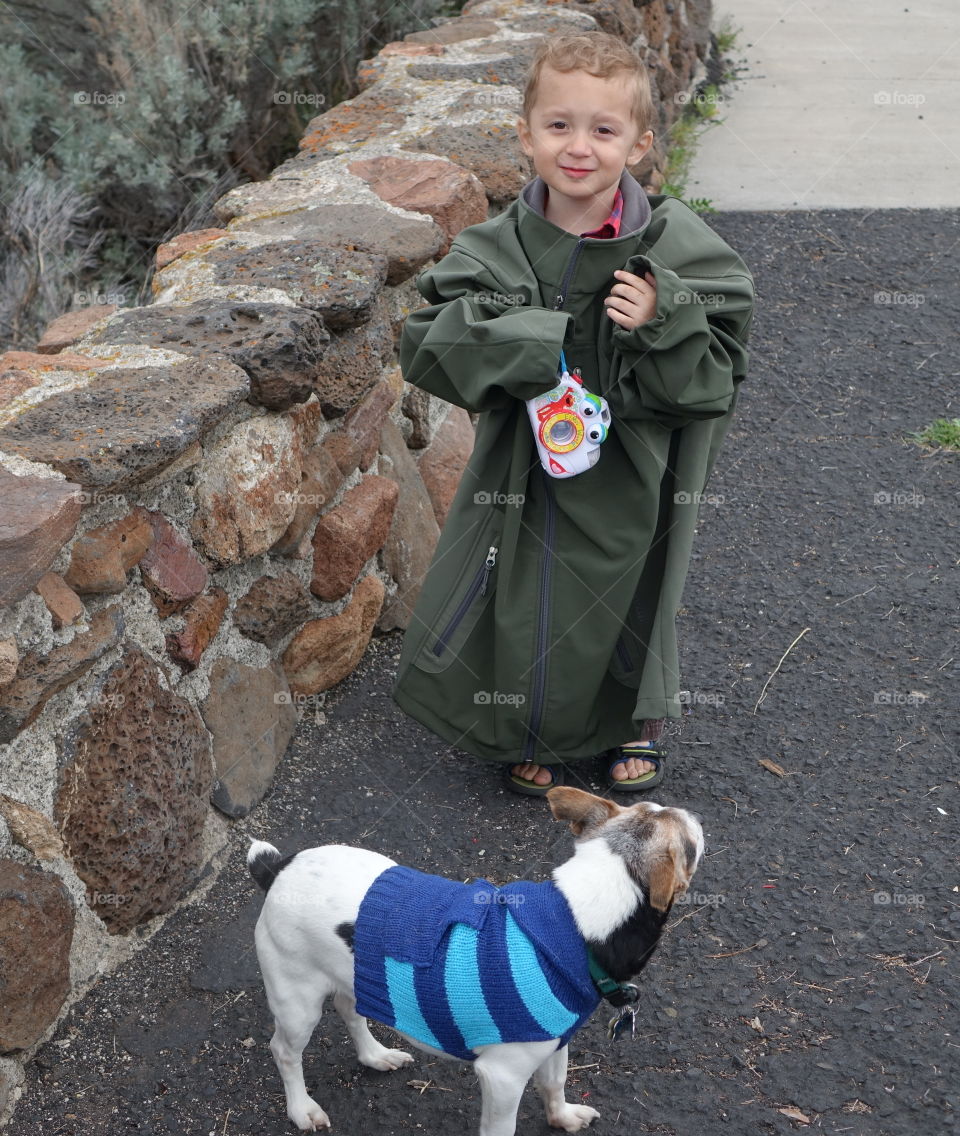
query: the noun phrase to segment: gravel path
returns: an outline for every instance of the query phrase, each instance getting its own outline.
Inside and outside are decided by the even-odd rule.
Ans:
[[[704,817],[710,851],[645,978],[636,1041],[608,1042],[602,1012],[573,1041],[569,1095],[601,1110],[595,1132],[752,1135],[809,1129],[860,1136],[960,1132],[960,1037],[956,949],[960,937],[958,755],[958,455],[928,454],[903,439],[938,416],[960,417],[957,352],[959,212],[727,214],[712,222],[755,269],[760,295],[753,366],[738,418],[701,511],[701,533],[679,623],[691,714],[672,727],[669,779],[655,799],[692,808]],[[204,898],[172,916],[145,950],[76,1005],[32,1067],[25,1096],[8,1130],[18,1136],[113,1136],[126,1131],[226,1136],[293,1132],[267,1044],[270,1025],[251,942],[260,899],[242,864],[248,837],[264,837],[287,851],[327,841],[368,845],[415,867],[455,877],[541,878],[569,852],[569,838],[542,803],[504,793],[487,767],[466,763],[394,708],[387,694],[400,642],[392,635],[376,641],[360,669],[328,698],[325,720],[304,719],[268,801],[235,829],[230,864]],[[359,1067],[333,1012],[323,1018],[306,1060],[307,1081],[342,1135],[475,1132],[480,1103],[471,1070],[419,1055],[413,1069],[382,1075]],[[548,1132],[530,1089],[520,1111],[520,1132]],[[598,770],[579,768],[597,788]]]

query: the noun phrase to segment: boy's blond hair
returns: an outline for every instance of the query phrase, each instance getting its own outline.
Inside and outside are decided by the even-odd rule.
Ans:
[[[633,107],[633,117],[641,133],[653,128],[654,110],[648,73],[645,65],[636,53],[622,40],[608,33],[598,31],[586,33],[562,34],[549,38],[540,46],[528,69],[523,99],[523,117],[529,122],[536,96],[541,72],[545,66],[562,73],[582,71],[596,77],[606,79],[623,75],[635,80],[635,97]]]

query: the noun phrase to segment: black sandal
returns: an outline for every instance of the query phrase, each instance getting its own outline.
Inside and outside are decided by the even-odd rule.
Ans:
[[[608,769],[608,787],[614,790],[629,792],[644,792],[661,784],[665,775],[664,765],[666,754],[653,746],[637,745],[624,745],[613,751],[617,755],[610,763]],[[631,759],[647,761],[654,765],[654,769],[643,774],[639,777],[619,780],[613,778],[612,773],[615,766]]]
[[[564,777],[562,767],[549,765],[539,765],[543,769],[547,769],[551,775],[550,783],[543,785],[518,777],[511,772],[514,765],[523,763],[515,762],[502,768],[506,787],[517,794],[543,797],[551,789],[564,784]]]

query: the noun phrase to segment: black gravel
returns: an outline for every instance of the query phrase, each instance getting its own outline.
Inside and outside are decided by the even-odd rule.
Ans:
[[[709,849],[687,906],[674,908],[669,934],[645,974],[637,1038],[608,1042],[602,1010],[572,1043],[568,1099],[590,1101],[602,1114],[591,1131],[702,1136],[800,1131],[919,1136],[960,1131],[960,1035],[956,951],[960,936],[958,846],[958,520],[960,456],[922,451],[904,437],[939,416],[960,417],[957,351],[960,212],[904,211],[724,215],[713,222],[755,270],[760,295],[751,378],[706,501],[679,627],[690,714],[671,727],[669,779],[655,799],[691,807],[705,818]],[[361,843],[416,867],[454,877],[543,878],[571,845],[542,802],[505,794],[489,767],[464,759],[401,715],[387,696],[399,641],[391,635],[376,642],[358,671],[304,718],[268,801],[234,829],[229,864],[206,896],[172,916],[144,951],[77,1003],[31,1067],[26,1095],[9,1130],[21,1136],[112,1136],[127,1131],[227,1136],[290,1132],[280,1082],[267,1047],[271,1027],[251,943],[261,898],[242,865],[248,837],[265,837],[285,851],[323,842]],[[419,1055],[415,1066],[387,1075],[360,1068],[332,1010],[306,1053],[307,1082],[341,1134],[476,1131],[480,1101],[470,1069]],[[520,1131],[548,1132],[532,1088],[520,1108]],[[602,787],[599,770],[576,767],[589,786]]]

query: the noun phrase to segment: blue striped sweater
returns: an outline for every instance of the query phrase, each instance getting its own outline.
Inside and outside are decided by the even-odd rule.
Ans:
[[[396,865],[384,871],[371,886],[361,903],[354,931],[356,1012],[384,1023],[429,1046],[465,1060],[475,1059],[474,1047],[500,1042],[558,1040],[561,1047],[590,1016],[600,1001],[589,974],[586,946],[566,901],[554,883],[517,882],[497,889],[486,880],[463,884]]]

